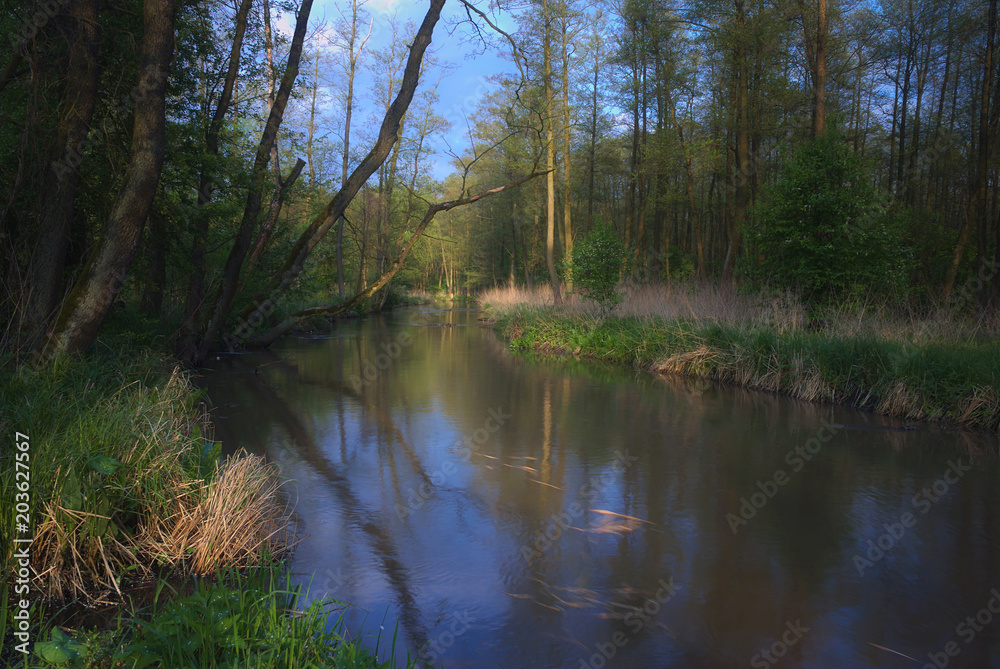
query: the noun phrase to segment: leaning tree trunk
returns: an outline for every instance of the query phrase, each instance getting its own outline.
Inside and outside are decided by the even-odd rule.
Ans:
[[[310,253],[344,212],[360,188],[388,157],[397,139],[400,123],[412,100],[419,78],[423,55],[430,43],[435,25],[439,19],[445,0],[431,0],[429,9],[412,43],[399,92],[385,115],[375,144],[366,156],[350,175],[342,188],[301,234],[285,262],[262,293],[256,296],[252,304],[239,314],[236,336],[237,342],[264,318],[276,301],[300,274]],[[219,329],[219,323],[206,333],[203,350],[205,356]]]
[[[313,0],[302,0],[284,74],[259,143],[252,172],[253,176],[247,199],[243,216],[234,244],[227,259],[214,308],[206,320],[201,340],[192,361],[199,362],[205,357],[230,307],[238,287],[239,277],[253,238],[260,209],[267,169],[271,158],[271,151],[296,77]]]
[[[490,196],[518,186],[547,172],[534,172],[509,184],[491,189],[477,195],[431,205],[414,231],[402,246],[399,256],[391,262],[389,267],[378,279],[365,289],[358,292],[349,300],[330,306],[309,308],[293,314],[267,332],[255,338],[249,343],[253,346],[266,347],[291,329],[302,319],[316,316],[331,317],[353,308],[376,293],[380,289],[387,285],[402,266],[410,251],[437,213],[473,203]]]
[[[174,0],[145,0],[143,7],[144,36],[140,54],[139,80],[134,93],[135,106],[131,153],[122,188],[117,197],[96,249],[87,262],[79,279],[60,309],[52,331],[43,350],[43,357],[50,358],[61,353],[83,353],[94,340],[109,308],[119,293],[132,261],[157,188],[163,162],[165,139],[165,91],[174,41]]]
[[[286,196],[298,178],[307,163],[299,158],[289,175],[284,179],[278,178],[278,187],[273,194],[268,214],[262,226],[247,263],[247,272],[250,272],[265,250],[277,224]]]
[[[209,216],[205,206],[211,201],[214,184],[214,175],[206,164],[201,170],[191,256],[192,268],[188,283],[188,290],[185,307],[185,319],[177,346],[181,358],[188,357],[196,345],[198,325],[205,296],[205,280],[207,249],[206,244],[209,231]],[[240,67],[242,45],[253,0],[241,0],[235,19],[235,33],[231,47],[228,68],[219,100],[206,132],[205,139],[207,153],[212,156],[219,156],[219,135],[230,105]]]
[[[33,250],[29,267],[31,292],[28,305],[26,331],[32,347],[40,343],[59,302],[63,270],[69,245],[78,175],[76,168],[83,151],[96,105],[99,74],[98,47],[98,0],[76,0],[69,9],[73,22],[68,68],[62,106],[62,113],[56,133],[56,141],[43,186],[39,206],[37,241]]]

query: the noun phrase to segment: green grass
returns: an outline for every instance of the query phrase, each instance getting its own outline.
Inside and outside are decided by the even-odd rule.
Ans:
[[[601,318],[586,314],[559,312],[550,307],[523,305],[490,311],[496,327],[514,350],[536,350],[572,353],[661,371],[703,377],[806,399],[833,401],[904,418],[939,420],[996,430],[1000,425],[1000,342],[993,340],[969,341],[925,341],[915,344],[872,336],[847,336],[796,329],[779,330],[759,324],[722,323],[702,320],[625,317]]]
[[[388,639],[373,639],[371,651],[358,640],[345,639],[342,615],[329,624],[342,604],[325,598],[307,603],[303,591],[285,586],[288,576],[282,563],[272,561],[244,573],[234,569],[223,569],[211,578],[198,580],[189,594],[179,596],[165,585],[158,589],[152,601],[119,616],[104,629],[76,629],[46,625],[35,631],[40,639],[29,658],[20,658],[20,667],[68,667],[88,669],[103,667],[181,667],[195,669],[219,669],[227,667],[251,667],[264,669],[353,668],[397,667],[396,635]],[[380,663],[376,657],[380,646],[388,646],[389,659]],[[405,667],[415,666],[415,661],[406,656]]]
[[[23,655],[14,652],[11,632],[13,568],[15,526],[15,432],[29,436],[32,590],[30,594],[32,648],[60,661],[55,666],[260,667],[375,667],[374,655],[357,642],[346,642],[339,627],[327,631],[331,602],[316,601],[299,611],[300,595],[281,586],[280,571],[270,557],[283,546],[257,540],[283,519],[284,507],[275,504],[273,479],[265,465],[216,468],[219,449],[212,439],[199,392],[163,350],[164,342],[155,323],[124,316],[113,320],[88,356],[35,368],[10,358],[0,359],[0,427],[5,445],[0,450],[0,558],[5,576],[0,587],[0,623],[5,634],[0,664],[25,667]],[[123,605],[103,628],[60,629],[52,624],[61,599],[84,601],[102,592],[114,600],[116,589],[192,571],[186,561],[200,552],[209,564],[218,564],[217,578],[201,581],[193,593],[178,599],[160,579],[156,604],[131,612]],[[51,666],[37,653],[25,666]],[[212,511],[228,520],[213,531]],[[224,547],[221,537],[229,544],[226,560],[214,559]],[[252,457],[238,460],[248,466]]]
[[[114,589],[128,572],[139,571],[150,557],[136,554],[135,546],[143,523],[151,518],[168,518],[175,510],[179,489],[210,474],[218,450],[205,438],[206,422],[198,407],[200,395],[193,390],[185,375],[170,366],[165,357],[154,350],[118,341],[103,344],[83,360],[60,359],[51,367],[8,369],[0,379],[0,429],[7,439],[19,432],[29,436],[30,504],[33,567],[46,577],[37,581],[44,596],[78,596],[93,587]],[[15,472],[11,454],[5,454],[0,472],[2,508],[12,509]],[[13,514],[0,516],[0,532],[13,537]],[[5,571],[9,574],[11,550],[6,545],[2,558]]]

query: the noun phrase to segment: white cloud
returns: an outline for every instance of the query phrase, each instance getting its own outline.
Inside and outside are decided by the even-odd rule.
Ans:
[[[366,4],[370,9],[376,12],[386,14],[392,13],[398,5],[402,4],[402,0],[371,0]]]

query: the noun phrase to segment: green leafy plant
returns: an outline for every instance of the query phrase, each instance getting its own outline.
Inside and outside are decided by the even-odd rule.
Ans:
[[[878,287],[881,291],[901,285],[907,274],[909,257],[903,250],[897,224],[887,214],[874,187],[871,174],[838,133],[832,130],[802,146],[785,164],[777,181],[764,191],[761,202],[753,211],[747,227],[747,251],[742,269],[754,287],[797,290],[808,304],[824,303],[860,288]]]
[[[44,666],[85,667],[88,650],[87,646],[74,640],[57,627],[53,627],[49,641],[35,643],[34,652]]]
[[[247,667],[273,668],[284,667],[362,667],[371,668],[395,666],[394,659],[379,664],[376,652],[341,636],[342,619],[328,630],[327,623],[334,602],[328,599],[314,599],[306,606],[304,594],[297,588],[288,588],[280,585],[287,577],[277,562],[243,575],[232,569],[221,570],[215,582],[201,581],[192,594],[168,602],[157,610],[149,620],[136,619],[137,632],[114,658],[130,667],[187,667],[198,668]]]
[[[626,262],[626,251],[624,245],[609,225],[601,223],[578,241],[574,249],[572,272],[575,287],[584,298],[598,302],[607,314],[623,299],[618,287],[619,278]]]

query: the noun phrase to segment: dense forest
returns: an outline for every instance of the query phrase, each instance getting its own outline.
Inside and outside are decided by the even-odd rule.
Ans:
[[[628,250],[621,277],[635,282],[666,283],[676,278],[834,294],[872,289],[931,306],[959,296],[973,310],[997,305],[1000,282],[993,280],[1000,250],[1000,162],[996,148],[1000,111],[996,0],[776,0],[455,2],[443,20],[444,0],[432,0],[420,25],[391,18],[372,40],[373,10],[357,0],[341,0],[321,23],[308,0],[300,4],[259,2],[45,0],[36,4],[6,3],[0,29],[11,46],[0,76],[0,219],[2,223],[4,348],[51,355],[88,349],[109,312],[129,307],[173,325],[172,347],[181,358],[196,362],[219,347],[269,343],[308,316],[332,316],[347,309],[381,309],[398,289],[468,293],[499,284],[552,285],[557,295],[572,288],[573,241],[606,223]],[[438,86],[457,67],[435,57],[432,43],[463,39],[507,61],[475,107],[445,118]],[[453,176],[437,181],[432,168],[440,137],[458,121],[469,143],[452,156]],[[378,112],[369,119],[359,115],[361,98]],[[987,290],[961,290],[970,281]]]

